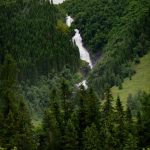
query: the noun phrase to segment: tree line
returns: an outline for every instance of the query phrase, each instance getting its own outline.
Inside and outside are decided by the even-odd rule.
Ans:
[[[65,24],[61,21],[59,21],[59,10],[51,3],[50,5],[49,1],[39,1],[35,0],[27,1],[21,0],[17,0],[14,2],[10,1],[5,3],[1,1],[0,10],[0,63],[3,63],[5,58],[5,54],[11,54],[16,61],[19,69],[19,73],[18,78],[20,81],[24,81],[29,80],[33,82],[37,79],[42,75],[47,75],[50,73],[61,72],[66,65],[72,72],[76,72],[78,68],[79,62],[79,51],[75,48],[70,40],[70,32]]]
[[[15,62],[10,55],[7,55],[4,63],[1,68],[0,75],[0,103],[1,101],[0,110],[0,143],[1,149],[13,149],[24,150],[28,149],[35,150],[64,150],[106,150],[110,149],[119,150],[140,150],[150,147],[150,133],[149,128],[150,122],[149,118],[150,114],[150,94],[141,93],[138,99],[141,106],[137,113],[133,112],[129,102],[126,109],[123,108],[120,98],[114,100],[109,89],[105,91],[105,101],[100,101],[100,100],[91,87],[86,91],[83,86],[76,90],[71,89],[66,79],[61,80],[61,86],[54,88],[51,92],[49,102],[44,114],[41,128],[35,129],[32,123],[30,114],[22,97],[18,92],[16,81],[17,69]]]

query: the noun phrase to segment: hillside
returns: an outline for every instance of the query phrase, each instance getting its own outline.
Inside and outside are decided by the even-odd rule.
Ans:
[[[136,74],[132,76],[132,80],[131,80],[128,78],[125,79],[122,85],[123,89],[119,90],[118,87],[114,86],[111,90],[114,97],[115,98],[119,95],[121,100],[122,100],[124,106],[126,106],[126,101],[129,94],[135,95],[138,91],[142,90],[140,91],[146,91],[144,92],[150,93],[150,51],[149,53],[144,56],[144,57],[140,59],[140,64],[138,64],[135,68]]]
[[[75,18],[75,26],[81,30],[85,44],[93,55],[96,55],[96,53],[102,53],[102,59],[98,60],[97,64],[89,76],[89,84],[97,93],[103,99],[105,90],[115,85],[119,85],[125,77],[131,76],[134,72],[130,63],[132,61],[138,56],[139,57],[143,56],[146,53],[150,46],[150,39],[149,35],[150,31],[149,25],[150,21],[150,2],[145,0],[126,0],[128,1],[120,0],[111,1],[99,0],[91,0],[93,1],[85,0],[82,1],[78,0],[70,0],[72,1],[67,1],[63,4],[63,8]]]
[[[61,5],[54,5],[53,0],[0,0],[0,150],[150,150],[150,144],[150,65],[150,25],[150,0],[67,0]],[[126,107],[125,108],[126,99],[129,93],[135,94],[140,89],[146,91],[134,96],[130,96]],[[96,64],[92,65],[92,58],[96,57]],[[74,19],[74,22],[70,25]]]
[[[3,63],[5,60],[5,55],[10,53],[17,63],[19,70],[19,75],[18,77],[20,81],[28,80],[33,82],[37,79],[42,75],[48,76],[48,74],[53,73],[61,72],[67,66],[72,72],[76,72],[78,70],[79,62],[79,54],[77,49],[73,45],[70,41],[70,33],[66,25],[61,21],[59,17],[59,13],[56,7],[48,2],[39,2],[35,0],[29,1],[23,1],[18,0],[10,5],[1,3],[0,8],[0,52],[0,63]]]

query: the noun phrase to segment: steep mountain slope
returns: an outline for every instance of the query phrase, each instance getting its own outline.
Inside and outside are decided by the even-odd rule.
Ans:
[[[123,1],[117,0],[113,1],[97,0],[92,1],[84,0],[83,1],[79,0],[71,0],[65,2],[63,6],[66,10],[74,16],[76,20],[74,25],[80,28],[85,40],[85,44],[90,47],[88,48],[94,52],[98,52],[103,53],[103,58],[99,61],[89,77],[89,83],[99,95],[103,98],[103,95],[106,89],[111,87],[114,85],[120,85],[125,77],[132,76],[135,72],[131,65],[131,62],[147,53],[150,46],[150,26],[149,28],[150,20],[150,2],[145,0],[131,0]]]
[[[42,75],[47,75],[50,73],[58,72],[62,71],[65,66],[69,68],[73,72],[77,71],[79,64],[79,54],[77,49],[73,45],[70,41],[70,34],[68,29],[66,25],[59,20],[58,16],[58,10],[53,5],[48,2],[43,1],[39,2],[35,0],[29,1],[22,1],[18,0],[18,1],[12,3],[8,5],[7,3],[0,6],[0,63],[4,63],[5,54],[10,53],[16,61],[19,69],[19,80],[28,80],[33,81]]]

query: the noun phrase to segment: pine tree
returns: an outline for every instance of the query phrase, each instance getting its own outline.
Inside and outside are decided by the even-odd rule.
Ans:
[[[129,133],[128,137],[125,138],[127,138],[125,143],[125,147],[124,145],[123,150],[137,150],[138,149],[137,144],[137,139],[136,139],[134,135],[133,137],[133,135]]]
[[[20,101],[18,105],[17,118],[16,123],[15,121],[16,127],[16,128],[20,130],[16,131],[16,140],[18,143],[18,145],[16,146],[18,150],[21,149],[19,150],[24,150],[28,149],[31,150],[36,148],[34,136],[33,127],[31,123],[30,115],[23,100],[24,99],[20,99]]]
[[[149,131],[150,127],[150,94],[148,94],[144,92],[141,97],[141,106],[142,104],[141,111],[141,118],[143,119],[139,119],[137,120],[142,120],[141,128],[142,126],[143,128],[143,134],[142,143],[144,148],[149,148],[150,146],[150,129]]]
[[[82,150],[83,144],[82,137],[83,139],[83,133],[86,127],[86,121],[85,123],[86,118],[85,120],[86,116],[86,110],[85,106],[86,92],[84,88],[85,87],[81,85],[79,93],[79,103],[78,118],[79,128],[78,132],[79,144],[79,149]]]
[[[99,136],[98,131],[95,124],[93,123],[91,126],[86,128],[83,135],[83,150],[99,150],[100,148],[100,144],[99,146],[100,141],[99,140]]]
[[[133,121],[132,116],[131,110],[127,104],[127,108],[125,114],[125,124],[126,136],[128,136],[128,134],[131,134],[135,136],[136,130],[135,132],[136,128],[135,130],[135,125]]]
[[[140,150],[141,150],[143,146],[143,141],[144,137],[143,132],[143,123],[142,119],[141,112],[138,112],[137,115],[137,126],[136,124],[137,132],[137,136],[138,140],[137,138],[138,142],[137,140],[138,148]]]
[[[66,125],[69,118],[70,118],[70,114],[72,113],[71,98],[71,93],[68,85],[66,80],[64,78],[61,84],[61,93],[62,103],[62,107],[64,114],[64,125]]]
[[[33,135],[30,117],[27,110],[23,100],[21,100],[21,97],[17,95],[16,91],[17,89],[15,85],[16,85],[16,75],[17,69],[15,61],[14,61],[10,55],[5,56],[5,60],[4,64],[0,73],[0,89],[1,109],[0,107],[1,115],[1,121],[3,122],[0,126],[1,131],[0,138],[1,143],[2,147],[9,149],[15,148],[16,146],[18,150],[33,149],[34,145],[34,142],[32,137]]]
[[[114,128],[115,122],[114,113],[114,109],[112,105],[113,99],[112,95],[109,89],[108,89],[105,94],[105,101],[102,112],[101,117],[101,125],[102,123],[101,132],[101,137],[100,141],[104,141],[101,143],[101,147],[104,147],[102,148],[106,150],[109,149],[115,149],[116,144],[115,133],[115,126]]]
[[[40,136],[40,144],[38,149],[51,150],[58,150],[60,149],[61,135],[58,124],[58,122],[57,122],[55,117],[53,113],[50,109],[47,109],[45,112],[43,122],[43,131]]]
[[[117,110],[116,115],[116,135],[117,145],[117,149],[123,149],[125,138],[125,126],[124,122],[125,124],[124,118],[124,114],[122,105],[120,99],[120,97],[118,96],[116,104],[116,112]]]
[[[126,118],[127,122],[132,122],[132,116],[131,109],[127,106],[126,114]]]
[[[77,138],[78,140],[77,133],[77,132],[72,121],[69,119],[65,130],[63,141],[63,149],[66,150],[77,150],[78,146],[78,142]]]
[[[99,113],[100,115],[99,111],[100,107],[99,100],[93,90],[94,89],[89,88],[87,92],[87,97],[85,101],[85,110],[86,108],[85,113],[86,113],[85,115],[86,119],[85,121],[87,126],[89,126],[93,123],[98,126],[99,124],[99,115],[100,117]]]
[[[53,89],[51,93],[50,102],[49,110],[50,108],[51,110],[52,111],[54,116],[55,116],[56,120],[57,121],[61,131],[64,130],[60,128],[62,127],[62,123],[63,119],[62,121],[62,116],[60,104],[60,97],[59,97],[56,89]]]

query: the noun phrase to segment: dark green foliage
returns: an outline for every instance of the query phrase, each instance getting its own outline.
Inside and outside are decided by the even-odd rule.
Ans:
[[[137,144],[137,140],[133,135],[129,133],[128,137],[125,138],[127,138],[126,141],[125,145],[123,149],[124,150],[137,150],[138,148]]]
[[[71,1],[66,1],[63,5],[66,10],[67,11],[75,17],[75,22],[76,26],[80,28],[81,32],[82,32],[83,38],[86,44],[89,48],[91,50],[95,52],[101,50],[107,42],[108,41],[109,33],[108,35],[109,32],[115,24],[120,20],[117,19],[123,15],[123,12],[127,4],[127,1],[119,0],[114,1],[96,0],[89,1],[87,0],[73,0]]]
[[[57,16],[58,12],[56,8],[51,4],[49,2],[32,0],[33,1],[24,1],[21,5],[19,1],[17,1],[11,5],[1,6],[0,11],[0,47],[1,45],[0,54],[0,63],[4,62],[4,57],[6,53],[10,53],[13,56],[17,63],[19,68],[19,80],[26,80],[28,79],[33,82],[41,75],[47,75],[51,72],[58,72],[62,71],[65,66],[68,66],[74,73],[78,67],[79,63],[79,54],[77,49],[73,47],[72,43],[70,41],[69,30],[64,24],[60,25]]]
[[[60,148],[61,137],[61,133],[59,127],[59,125],[55,117],[55,116],[51,110],[47,110],[45,113],[43,123],[43,127],[44,131],[41,133],[40,138],[40,142],[39,140],[40,144],[39,149],[50,150],[59,150]]]
[[[142,106],[141,110],[141,120],[140,117],[139,117],[138,121],[140,124],[140,119],[141,121],[142,119],[143,128],[143,132],[142,130],[143,137],[142,141],[143,145],[141,146],[146,147],[148,147],[146,148],[150,147],[150,129],[149,131],[150,125],[150,94],[143,93],[143,95],[141,97],[141,102]]]
[[[99,145],[100,147],[99,142],[100,144],[98,130],[97,129],[95,125],[96,124],[92,124],[91,126],[86,128],[83,135],[83,150],[99,150],[100,149]]]
[[[116,104],[116,126],[117,124],[116,129],[117,144],[117,148],[119,149],[123,149],[126,137],[125,136],[125,125],[124,114],[123,107],[120,100],[120,97],[118,96]]]
[[[64,5],[71,13],[76,15],[75,22],[75,26],[79,26],[85,40],[85,44],[91,48],[92,52],[97,52],[102,48],[104,58],[97,65],[93,72],[91,72],[89,86],[87,90],[82,85],[79,89],[74,86],[78,78],[73,73],[77,70],[79,62],[79,55],[77,49],[73,48],[71,42],[69,42],[71,33],[64,23],[57,18],[61,15],[53,4],[49,4],[43,0],[39,2],[35,0],[28,1],[18,0],[12,0],[2,1],[0,3],[0,106],[0,148],[24,150],[32,150],[36,149],[41,150],[139,150],[150,148],[150,95],[142,92],[135,96],[129,96],[126,111],[124,111],[120,98],[117,98],[116,107],[114,107],[113,97],[109,89],[112,85],[117,85],[121,87],[124,77],[128,76],[130,79],[135,72],[132,68],[132,61],[139,63],[138,58],[145,54],[149,45],[148,41],[150,30],[147,26],[149,22],[149,1],[143,0],[132,0],[128,1],[118,0],[111,1],[101,0],[74,0],[66,2]],[[33,113],[38,112],[36,116],[39,120],[43,115],[43,121],[40,127],[32,126],[30,118],[30,114],[35,114]],[[105,101],[100,103],[99,97],[95,94],[95,90]],[[28,105],[31,113],[26,108],[25,101]],[[24,93],[25,102],[20,93]],[[19,78],[16,77],[19,71]],[[42,111],[46,108],[45,113]],[[18,83],[15,81],[23,81]],[[15,60],[12,59],[12,55]]]
[[[78,80],[76,78],[76,74],[73,74],[68,68],[64,68],[64,70],[60,73],[49,74],[48,77],[44,76],[41,77],[36,83],[37,84],[32,84],[29,82],[24,82],[19,86],[20,88],[20,93],[23,93],[24,97],[26,100],[31,114],[33,119],[35,119],[42,118],[45,108],[47,108],[49,104],[53,106],[54,105],[59,102],[59,106],[63,105],[61,100],[61,103],[60,100],[60,96],[62,96],[61,88],[63,80],[67,80],[65,84],[67,84],[68,87],[69,85],[69,90],[72,90],[74,87],[74,83],[75,85]],[[69,105],[68,101],[67,99],[67,102]],[[72,93],[69,94],[72,95]],[[55,102],[54,103],[54,104],[51,103]],[[73,105],[72,103],[71,105]]]
[[[67,124],[65,128],[66,128],[65,131],[63,139],[64,141],[63,146],[62,146],[64,150],[77,150],[78,146],[78,142],[77,139],[78,137],[77,132],[73,123],[70,119],[69,119]]]
[[[109,89],[108,89],[105,94],[105,98],[106,100],[103,107],[102,112],[101,121],[102,121],[101,125],[102,123],[101,132],[101,137],[100,141],[103,140],[102,144],[101,142],[101,147],[103,147],[105,149],[115,149],[116,140],[115,137],[115,122],[114,107],[112,106],[113,98],[111,93]]]
[[[94,53],[102,53],[102,59],[99,59],[97,63],[89,77],[90,84],[100,97],[104,98],[104,92],[108,86],[111,87],[115,85],[119,86],[119,89],[122,89],[122,83],[124,78],[127,77],[131,78],[135,72],[132,66],[132,61],[139,62],[137,58],[143,56],[148,51],[150,44],[149,36],[150,34],[150,30],[149,26],[150,22],[150,17],[149,13],[150,7],[150,2],[145,0],[115,0],[111,1],[101,0],[91,0],[93,1],[85,0],[72,0],[70,1],[66,1],[63,6],[75,19],[75,26],[80,29],[86,46]]]
[[[141,149],[142,149],[143,143],[143,124],[141,116],[141,114],[139,111],[137,114],[137,129],[138,143],[138,148]]]
[[[16,71],[16,64],[14,60],[12,59],[10,55],[6,56],[5,61],[2,67],[0,74],[0,104],[1,102],[0,111],[0,122],[1,120],[0,127],[0,145],[5,148],[10,149],[17,147],[18,150],[34,149],[35,147],[33,136],[32,127],[30,117],[25,105],[24,101],[22,99],[18,94],[16,91]]]

